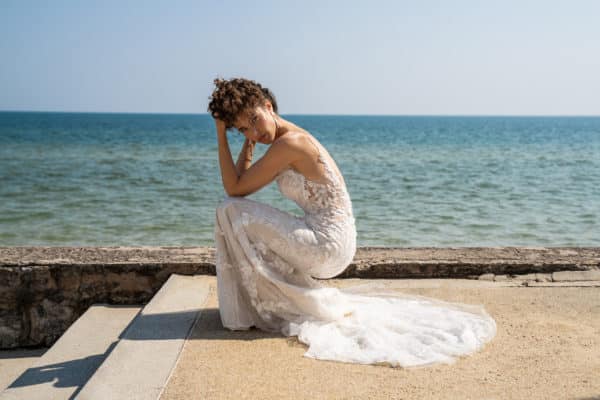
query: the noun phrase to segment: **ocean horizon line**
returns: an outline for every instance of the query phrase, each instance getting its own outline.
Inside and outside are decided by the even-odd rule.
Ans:
[[[413,118],[418,117],[429,118],[434,117],[451,118],[455,117],[460,118],[600,118],[600,114],[595,115],[577,114],[342,114],[320,113],[280,113],[280,115],[287,116],[336,117],[404,117]],[[209,113],[161,112],[132,112],[110,111],[68,111],[46,110],[0,110],[4,114],[15,113],[62,114],[108,115],[147,115],[166,116],[170,115],[177,116],[209,116]]]

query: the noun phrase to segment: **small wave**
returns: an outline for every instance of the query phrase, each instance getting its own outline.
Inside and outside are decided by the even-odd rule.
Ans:
[[[16,223],[20,222],[25,221],[31,217],[28,215],[0,215],[0,223]]]
[[[477,187],[483,189],[496,189],[501,187],[500,185],[490,182],[482,182],[478,184],[477,183]]]
[[[490,223],[490,224],[470,223],[466,225],[467,228],[474,229],[496,229],[501,227],[501,225],[497,224]]]

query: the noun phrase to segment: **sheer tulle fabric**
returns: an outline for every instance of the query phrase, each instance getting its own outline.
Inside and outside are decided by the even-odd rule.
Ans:
[[[496,323],[486,312],[483,306],[447,302],[427,297],[388,291],[378,282],[345,288],[330,288],[314,278],[331,278],[342,272],[351,262],[356,250],[356,231],[350,198],[343,182],[320,155],[327,179],[325,183],[312,182],[290,168],[277,175],[276,181],[283,195],[295,201],[304,211],[305,215],[300,217],[248,198],[227,196],[217,207],[215,228],[216,262],[219,309],[223,326],[232,330],[246,330],[253,326],[269,332],[278,332],[286,336],[295,336],[309,347],[304,356],[317,359],[366,364],[382,364],[401,367],[422,367],[438,363],[453,364],[458,356],[470,354],[478,350],[496,335]]]

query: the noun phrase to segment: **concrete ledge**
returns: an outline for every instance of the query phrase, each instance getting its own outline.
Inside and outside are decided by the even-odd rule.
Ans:
[[[600,282],[600,270],[587,270],[583,271],[561,271],[550,273],[537,273],[525,274],[503,275],[497,275],[490,273],[483,274],[478,277],[478,280],[487,281],[506,281],[511,280],[516,281],[555,282],[578,282],[591,281]]]
[[[565,270],[587,270],[600,268],[600,247],[466,247],[432,248],[359,247],[353,261],[343,273],[337,277],[376,278],[420,278],[435,278],[439,277],[460,278],[478,276],[483,273],[506,274],[547,273]],[[215,249],[210,247],[153,247],[149,246],[129,247],[124,246],[108,247],[18,247],[0,247],[0,264],[1,268],[36,266],[88,267],[122,269],[133,271],[139,267],[160,269],[175,269],[179,273],[214,275]]]
[[[496,275],[511,275],[537,273],[551,273],[557,271],[586,271],[600,268],[600,248],[596,247],[475,247],[427,248],[404,248],[362,247],[358,249],[352,264],[337,278],[389,279],[404,278],[464,278],[477,279],[480,275],[488,273]]]
[[[215,249],[210,247],[152,247],[146,246],[126,247],[44,247],[19,246],[15,247],[0,247],[0,349],[43,345],[50,346],[93,303],[120,304],[145,304],[153,296],[172,274],[189,275],[215,275]],[[338,278],[385,279],[460,278],[476,279],[485,274],[493,274],[493,280],[529,274],[552,276],[560,271],[597,271],[600,267],[600,248],[568,247],[545,248],[541,247],[413,248],[359,247],[353,261]]]

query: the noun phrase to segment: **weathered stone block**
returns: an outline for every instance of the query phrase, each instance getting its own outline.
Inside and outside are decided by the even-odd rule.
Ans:
[[[60,304],[45,298],[42,302],[29,310],[30,326],[29,339],[34,343],[43,343],[50,346],[66,329],[75,319],[73,309],[66,300]]]
[[[555,281],[600,281],[600,270],[588,270],[586,271],[560,271],[552,273],[552,279]]]
[[[0,313],[0,349],[17,347],[17,346],[21,345],[20,337],[23,330],[21,318],[21,314],[16,312],[11,313],[13,314]]]
[[[513,279],[523,281],[536,281],[537,279],[537,277],[535,273],[531,273],[533,274],[527,274],[515,275]]]
[[[536,273],[536,281],[541,282],[552,282],[552,274],[548,273]]]
[[[81,272],[79,269],[66,267],[56,271],[56,278],[58,289],[62,291],[74,291],[78,290],[81,284]]]

